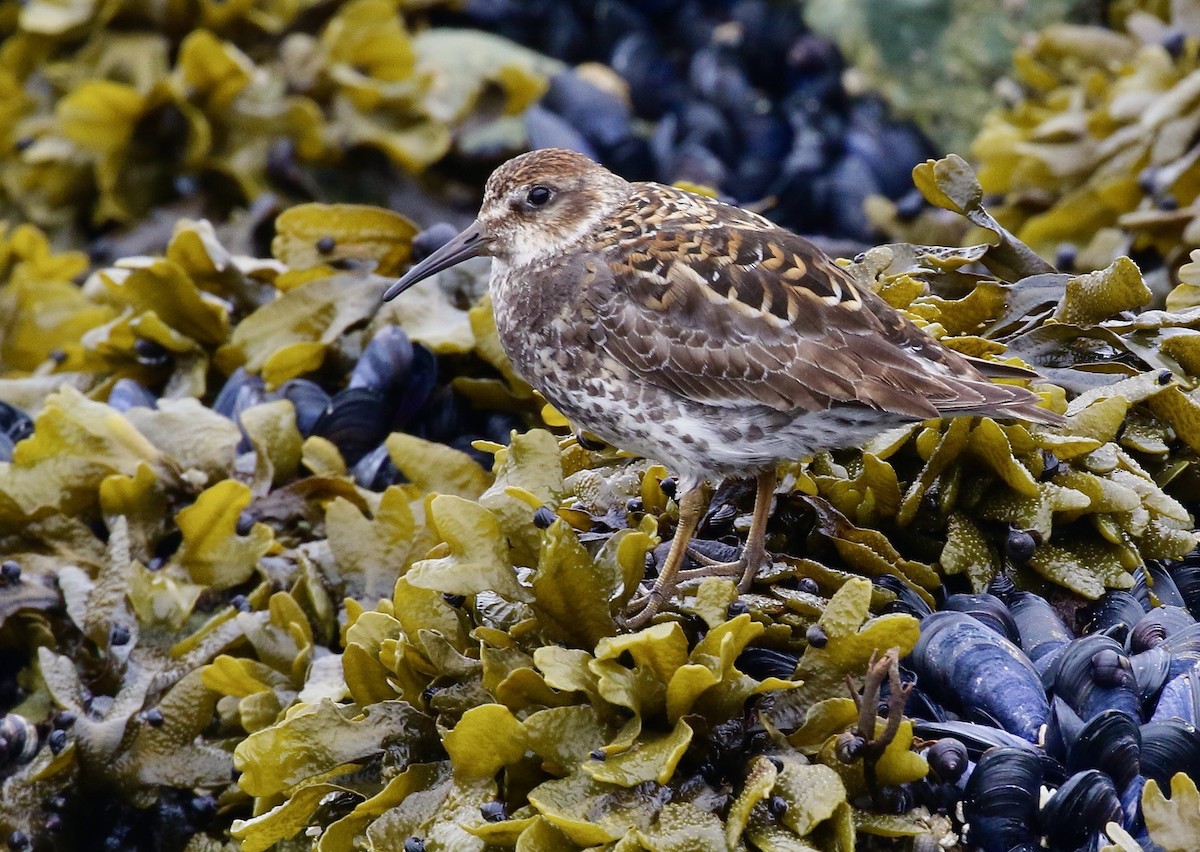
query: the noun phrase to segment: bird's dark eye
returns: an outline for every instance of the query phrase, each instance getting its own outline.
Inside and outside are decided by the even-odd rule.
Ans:
[[[526,199],[527,204],[531,207],[537,208],[545,206],[551,199],[554,193],[548,187],[542,186],[535,186],[529,190]]]

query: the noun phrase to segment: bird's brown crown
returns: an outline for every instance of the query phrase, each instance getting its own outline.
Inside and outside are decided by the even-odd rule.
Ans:
[[[630,185],[624,180],[581,154],[562,149],[541,149],[516,157],[498,168],[488,180],[478,221],[491,241],[490,254],[515,265],[523,265],[567,251],[600,227],[604,221],[628,196]]]

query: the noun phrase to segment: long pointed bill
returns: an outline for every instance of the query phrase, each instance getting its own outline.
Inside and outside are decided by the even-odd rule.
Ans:
[[[412,286],[420,281],[470,258],[486,254],[490,238],[486,237],[480,224],[476,221],[455,237],[413,267],[384,293],[383,300],[390,301]]]

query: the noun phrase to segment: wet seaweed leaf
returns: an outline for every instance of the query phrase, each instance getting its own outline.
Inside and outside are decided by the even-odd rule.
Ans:
[[[1195,831],[1200,830],[1200,795],[1197,791],[1195,782],[1181,771],[1171,778],[1171,797],[1166,799],[1156,780],[1148,779],[1142,793],[1142,805],[1148,830],[1154,843],[1170,852],[1181,852],[1194,844]]]

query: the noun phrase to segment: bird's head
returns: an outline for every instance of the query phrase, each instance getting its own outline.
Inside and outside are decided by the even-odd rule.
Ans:
[[[583,155],[563,149],[543,149],[517,156],[498,167],[488,181],[478,217],[468,228],[413,267],[384,293],[384,299],[388,301],[419,281],[472,257],[490,255],[517,266],[566,252],[590,234],[627,197],[630,184]]]

